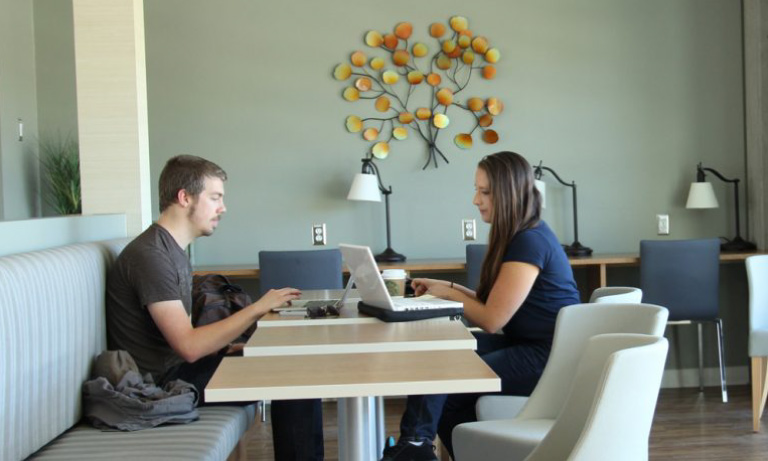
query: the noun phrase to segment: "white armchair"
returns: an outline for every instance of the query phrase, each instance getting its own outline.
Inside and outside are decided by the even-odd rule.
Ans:
[[[752,398],[753,420],[753,431],[758,433],[760,426],[760,419],[765,407],[768,388],[766,381],[768,374],[768,255],[760,255],[747,258],[746,263],[749,286],[749,354],[751,358],[752,372]]]

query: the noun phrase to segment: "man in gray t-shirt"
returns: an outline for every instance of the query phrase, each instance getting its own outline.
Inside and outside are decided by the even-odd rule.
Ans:
[[[195,328],[191,322],[191,268],[184,249],[198,237],[212,235],[226,209],[224,202],[224,183],[227,174],[217,165],[197,156],[177,156],[167,161],[159,181],[160,218],[125,248],[109,272],[107,279],[106,307],[108,348],[127,350],[135,360],[142,373],[150,373],[159,385],[174,379],[182,379],[193,384],[201,394],[221,360],[217,352],[227,347],[251,325],[272,309],[300,296],[300,291],[294,288],[271,290],[254,303],[218,322]],[[323,460],[322,416],[320,400],[314,400],[272,402],[273,441],[276,460]]]

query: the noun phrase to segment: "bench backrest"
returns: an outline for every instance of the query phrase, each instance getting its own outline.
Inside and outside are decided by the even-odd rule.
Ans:
[[[107,269],[129,240],[120,239],[111,241],[76,244],[50,249],[0,257],[0,459],[24,459],[44,445],[78,422],[81,417],[81,385],[89,376],[93,358],[106,348],[106,335],[104,301]]]

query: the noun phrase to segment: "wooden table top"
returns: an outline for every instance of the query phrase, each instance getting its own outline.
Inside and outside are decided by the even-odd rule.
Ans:
[[[228,357],[223,360],[205,390],[206,402],[219,402],[321,398],[337,398],[423,394],[479,392],[496,392],[500,390],[500,380],[473,350],[445,350],[395,352],[382,352],[301,356],[257,357]]]
[[[333,354],[347,354],[367,352],[391,352],[402,351],[476,349],[476,340],[461,322],[444,319],[434,319],[421,321],[393,323],[385,323],[378,320],[374,323],[320,324],[308,328],[303,325],[259,329],[249,340],[243,350],[244,356],[273,356]]]

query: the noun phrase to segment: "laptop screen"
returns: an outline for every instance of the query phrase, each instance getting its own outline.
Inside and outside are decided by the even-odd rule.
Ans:
[[[356,245],[340,244],[339,247],[345,262],[355,280],[355,284],[361,298],[364,303],[374,306],[387,309],[393,309],[393,304],[369,247]]]

